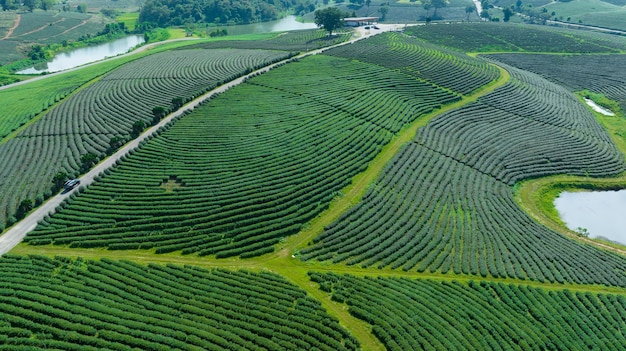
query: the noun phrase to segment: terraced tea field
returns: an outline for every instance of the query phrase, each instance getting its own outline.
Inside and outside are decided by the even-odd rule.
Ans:
[[[91,154],[98,158],[103,157],[110,146],[111,139],[117,136],[127,141],[137,121],[150,125],[154,118],[152,111],[155,107],[162,107],[167,111],[172,109],[172,101],[179,97],[183,102],[247,71],[289,56],[288,52],[280,51],[234,49],[214,50],[193,50],[151,55],[125,65],[100,79],[64,101],[35,122],[19,132],[16,136],[0,144],[0,162],[10,166],[0,169],[0,210],[0,224],[11,223],[17,207],[24,199],[46,198],[50,196],[51,181],[57,172],[63,172],[71,176],[77,176],[82,166],[81,159],[84,155]]]
[[[304,59],[255,78],[197,109],[152,140],[120,166],[84,192],[27,238],[32,244],[69,244],[76,247],[157,248],[158,253],[181,250],[185,253],[216,254],[220,257],[239,255],[249,256],[267,253],[280,240],[299,231],[302,225],[326,208],[331,200],[357,173],[361,172],[395,133],[421,116],[445,104],[460,100],[459,96],[397,71],[370,64],[322,55]],[[172,191],[167,191],[166,184],[172,184]]]
[[[604,129],[567,86],[504,63],[477,58],[398,33],[385,33],[281,65],[264,74],[256,74],[162,127],[84,189],[76,190],[10,253],[0,258],[0,348],[14,350],[25,348],[87,349],[380,350],[469,350],[626,349],[621,331],[626,327],[626,257],[545,227],[517,204],[515,194],[521,182],[564,174],[591,182],[625,174],[624,155],[609,136],[622,131]],[[151,122],[151,109],[180,95],[193,96],[254,64],[262,65],[319,41],[313,31],[273,38],[283,51],[272,51],[261,41],[243,49],[230,40],[147,57],[112,72],[68,98],[38,122],[20,132],[23,139],[61,135],[89,141],[69,148],[68,155],[99,151],[108,138],[128,130],[135,121]],[[614,41],[532,29],[528,32],[548,42],[572,35],[571,52],[594,45],[609,52],[622,50]],[[503,26],[503,32],[491,31],[488,46],[505,41],[524,44]],[[619,62],[618,55],[602,55],[597,62]],[[207,51],[222,58],[206,61]]]
[[[487,23],[457,23],[449,25],[423,26],[407,27],[407,33],[428,42],[460,50],[464,52],[539,52],[562,53],[612,53],[623,52],[626,48],[626,40],[618,36],[589,32],[515,24]]]
[[[626,55],[622,54],[610,55],[573,55],[511,54],[493,54],[486,57],[538,74],[548,79],[564,86],[573,91],[587,89],[594,92],[603,94],[607,97],[618,102],[621,106],[622,110],[626,112],[626,72],[623,68],[626,64]]]

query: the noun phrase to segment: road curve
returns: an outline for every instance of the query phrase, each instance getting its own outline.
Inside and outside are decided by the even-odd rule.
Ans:
[[[144,131],[140,136],[124,145],[116,152],[99,163],[87,173],[80,177],[81,187],[90,185],[96,176],[112,166],[124,155],[128,155],[131,150],[138,148],[139,144],[157,131],[157,129],[165,125],[175,118],[195,108],[204,101],[233,87],[258,74],[264,73],[278,66],[293,60],[320,53],[331,48],[352,43],[357,41],[380,33],[398,28],[396,25],[379,25],[380,30],[373,31],[357,30],[358,36],[348,41],[332,46],[303,53],[294,57],[266,66],[216,88],[198,97],[184,105],[178,110],[165,117],[157,124]],[[7,253],[22,241],[28,232],[32,231],[45,216],[52,213],[76,189],[65,193],[61,193],[49,199],[23,219],[7,230],[0,238],[0,255]]]

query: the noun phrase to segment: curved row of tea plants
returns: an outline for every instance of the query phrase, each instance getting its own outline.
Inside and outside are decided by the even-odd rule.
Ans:
[[[189,46],[189,48],[202,48],[206,49],[227,48],[252,49],[280,50],[289,51],[307,51],[337,44],[350,40],[352,36],[353,32],[349,31],[342,33],[336,33],[330,38],[327,31],[318,29],[311,30],[300,30],[277,34],[275,37],[263,40],[222,40],[202,43]]]
[[[622,54],[610,55],[552,55],[530,54],[494,54],[487,57],[506,64],[539,74],[548,79],[576,91],[587,89],[602,94],[611,99],[620,103],[622,111],[626,111],[626,64],[626,55]]]
[[[516,205],[509,186],[462,163],[423,146],[412,144],[403,150],[386,173],[366,196],[361,204],[345,214],[314,240],[314,246],[300,251],[304,259],[330,260],[354,265],[399,268],[410,270],[515,278],[542,281],[626,286],[625,260],[621,256],[575,242],[536,223]]]
[[[458,94],[468,94],[497,78],[499,74],[497,69],[483,60],[478,60],[457,52],[441,48],[401,34],[388,32],[348,45],[342,46],[328,50],[323,54],[341,57],[356,58],[361,61],[399,70],[404,73],[438,86],[444,87]]]
[[[534,74],[510,68],[512,78],[510,83],[479,99],[476,103],[438,118],[418,133],[416,141],[511,185],[520,180],[556,174],[602,177],[617,175],[625,169],[624,158],[602,126],[596,121],[591,113],[567,90]]]
[[[332,293],[333,300],[346,303],[351,314],[371,324],[373,332],[384,344],[387,350],[570,350],[594,349],[613,350],[626,348],[626,338],[621,331],[626,325],[626,298],[621,295],[572,292],[565,290],[546,290],[519,285],[485,282],[465,284],[453,281],[413,280],[397,278],[359,278],[348,275],[313,273],[309,275],[324,290]]]
[[[257,67],[285,58],[289,53],[278,51],[221,49],[217,50],[199,50],[177,51],[151,55],[120,67],[61,103],[40,119],[20,132],[17,136],[0,145],[0,153],[7,166],[0,169],[0,225],[13,222],[11,218],[22,201],[50,196],[51,181],[57,172],[63,172],[71,176],[78,174],[83,165],[82,157],[91,153],[96,159],[103,157],[111,147],[111,139],[115,137],[128,140],[136,122],[141,121],[145,126],[154,122],[153,108],[161,106],[166,111],[173,109],[173,101],[178,98],[183,102]]]
[[[27,236],[26,241],[33,244],[69,244],[75,247],[107,247],[111,249],[157,248],[158,253],[181,250],[185,253],[215,254],[219,257],[242,255],[246,257],[271,252],[278,241],[299,231],[302,225],[322,211],[355,174],[360,173],[391,138],[393,132],[444,103],[456,100],[457,96],[395,71],[347,59],[317,55],[275,69],[227,92],[179,120],[78,196]]]
[[[614,36],[563,29],[553,28],[545,28],[534,25],[491,23],[452,23],[454,24],[427,26],[416,26],[405,28],[406,33],[431,43],[457,49],[466,52],[505,52],[509,51],[534,52],[583,53],[616,53],[626,51],[626,40]]]
[[[322,309],[319,302],[307,296],[306,292],[277,275],[270,273],[253,273],[242,271],[208,270],[192,267],[150,265],[146,266],[126,261],[101,260],[87,261],[58,257],[54,259],[38,256],[23,256],[5,255],[0,258],[0,340],[3,350],[21,350],[25,348],[50,348],[64,350],[92,350],[105,349],[128,350],[200,349],[211,350],[356,350],[360,344]]]
[[[566,172],[571,174],[605,176],[621,172],[624,168],[624,159],[602,129],[594,127],[593,116],[583,108],[566,108],[568,104],[580,105],[571,95],[535,75],[512,70],[513,78],[508,85],[463,108],[440,116],[418,131],[415,142],[400,152],[360,204],[345,214],[314,240],[314,245],[301,251],[304,259],[328,260],[371,266],[448,272],[558,282],[592,283],[626,286],[625,260],[621,257],[571,240],[536,223],[515,204],[511,187],[516,181],[533,177]],[[563,113],[553,113],[551,121],[536,113],[536,108],[543,106],[547,111],[555,100],[564,105]],[[528,100],[530,115],[518,102]],[[505,92],[509,99],[501,98]],[[578,122],[566,122],[571,118]]]

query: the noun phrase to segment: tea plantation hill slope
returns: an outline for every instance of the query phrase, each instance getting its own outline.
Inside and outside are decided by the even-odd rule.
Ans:
[[[419,131],[413,143],[408,145],[397,155],[360,204],[346,213],[314,240],[314,246],[300,251],[304,259],[330,260],[355,265],[400,268],[410,270],[503,277],[543,281],[626,286],[626,258],[569,239],[536,223],[514,202],[512,186],[518,181],[555,174],[566,174],[601,177],[617,175],[625,170],[624,158],[591,113],[567,90],[534,74],[509,67],[512,78],[508,84],[480,98],[477,102],[439,116]]]
[[[619,36],[586,31],[566,29],[534,25],[495,23],[456,23],[447,25],[419,26],[407,27],[405,33],[428,42],[466,52],[527,52],[560,53],[617,53],[626,51],[626,38]]]
[[[2,350],[46,349],[67,350],[264,350],[357,350],[360,343],[322,309],[320,303],[312,298],[304,291],[278,275],[266,272],[254,273],[244,271],[212,270],[171,265],[142,265],[128,261],[70,259],[59,257],[53,259],[40,256],[25,256],[3,255],[0,259],[0,340]]]
[[[23,48],[37,44],[42,46],[60,43],[65,40],[70,41],[76,40],[83,36],[94,35],[104,29],[104,23],[102,17],[83,13],[73,12],[41,11],[37,10],[32,12],[5,12],[2,17],[7,19],[1,23],[10,28],[14,28],[11,32],[7,30],[4,35],[0,35],[0,65],[24,59]]]
[[[380,50],[381,61],[404,60],[412,65],[407,68],[390,67],[358,61],[362,46],[376,48],[378,43],[385,45],[385,39],[371,38],[349,45],[355,55],[342,51],[347,58],[323,55],[306,58],[254,78],[212,100],[170,126],[66,204],[25,238],[28,243],[67,245],[74,247],[107,247],[111,249],[156,249],[157,253],[177,251],[222,257],[241,255],[247,257],[271,252],[275,244],[285,237],[297,233],[303,225],[326,208],[332,199],[362,171],[393,135],[431,111],[461,99],[459,92],[469,92],[496,78],[498,70],[482,61],[456,53],[423,48],[406,36],[380,34],[396,41],[398,47],[394,51]],[[416,71],[430,72],[444,60],[448,78],[442,74],[421,78]]]
[[[119,146],[130,139],[135,123],[139,122],[146,126],[155,122],[154,108],[160,106],[166,111],[172,109],[174,99],[180,98],[183,102],[243,73],[248,70],[288,57],[290,53],[284,51],[235,49],[197,50],[165,52],[148,56],[126,64],[110,73],[64,100],[35,122],[25,127],[14,137],[0,144],[0,163],[9,166],[0,168],[0,226],[5,227],[13,223],[20,204],[25,200],[38,204],[51,195],[52,179],[59,171],[72,177],[89,168],[94,160],[87,162],[82,158],[90,153],[96,161],[101,158],[112,148],[111,138],[117,137]]]
[[[619,103],[622,111],[626,111],[626,70],[622,69],[626,66],[626,54],[600,55],[555,55],[529,54],[492,54],[487,56],[488,58],[539,74],[548,79],[564,86],[573,91],[578,91],[586,89],[603,95]]]
[[[75,243],[76,248],[57,245],[21,245],[16,251],[90,256],[100,260],[9,256],[0,257],[0,269],[7,274],[6,304],[0,306],[11,311],[0,318],[0,329],[7,330],[5,343],[53,343],[57,348],[84,349],[83,340],[100,348],[115,342],[115,348],[198,345],[199,337],[203,347],[257,349],[254,339],[273,342],[285,349],[327,348],[308,340],[326,340],[337,349],[353,349],[359,340],[362,350],[459,349],[620,349],[625,345],[620,330],[626,327],[626,302],[623,287],[624,258],[582,245],[565,246],[579,251],[579,260],[592,256],[592,265],[557,270],[569,255],[539,253],[555,268],[555,278],[561,273],[605,285],[548,282],[550,276],[537,266],[519,274],[509,261],[493,270],[489,261],[484,272],[515,272],[511,275],[482,275],[483,265],[474,260],[467,274],[413,269],[406,271],[301,260],[281,252],[243,260],[177,254],[154,255],[151,250],[116,251],[78,248],[83,242],[62,232],[77,227],[94,246],[113,248],[152,247],[168,234],[171,245],[189,245],[187,240],[208,240],[192,243],[216,251],[210,240],[248,229],[250,241],[217,257],[239,254],[244,257],[270,251],[269,242],[249,224],[252,217],[263,214],[265,234],[272,214],[286,207],[257,212],[260,193],[289,201],[288,194],[308,194],[292,202],[289,212],[320,205],[317,191],[342,196],[326,184],[351,178],[349,168],[357,168],[380,147],[364,143],[380,144],[435,115],[439,105],[447,109],[472,100],[458,91],[477,91],[431,70],[441,59],[468,63],[440,65],[466,84],[476,84],[466,76],[475,74],[478,81],[493,81],[499,72],[485,62],[417,43],[413,39],[392,34],[396,43],[380,52],[408,63],[403,68],[374,54],[361,60],[341,51],[288,64],[226,93],[170,125],[62,207],[29,238],[40,242]],[[580,110],[568,92],[536,76],[511,69],[513,80],[486,100],[468,105],[469,127],[458,109],[434,119],[433,127],[405,147],[401,155],[416,166],[434,160],[458,165],[446,168],[447,184],[438,165],[420,174],[397,174],[407,179],[423,177],[433,191],[454,186],[459,202],[443,197],[431,207],[444,212],[450,202],[460,210],[450,212],[449,229],[471,221],[469,234],[486,225],[497,229],[509,223],[489,214],[507,207],[511,186],[493,175],[488,161],[503,162],[503,177],[512,180],[525,170],[542,173],[559,170],[535,168],[500,139],[487,143],[477,131],[480,127],[486,136],[505,130],[512,141],[523,145],[526,124],[532,133],[542,124],[568,145],[602,155],[610,167],[624,167],[603,134]],[[205,267],[227,267],[231,270],[206,270],[191,266],[140,264],[100,258],[110,256],[149,262],[184,262]],[[528,257],[531,265],[538,261],[525,243],[499,251],[500,257]],[[207,229],[196,226],[214,219],[213,213],[232,209],[242,214]],[[577,118],[547,118],[534,112],[540,107],[552,113],[555,105],[568,108]],[[471,108],[502,104],[502,119],[476,116]],[[593,161],[565,158],[556,162],[562,167],[599,169]],[[482,151],[494,149],[486,160],[458,156],[478,145]],[[488,248],[482,241],[470,242],[463,250],[481,256]],[[318,183],[297,193],[286,185],[296,176],[299,183]],[[456,137],[456,131],[469,143],[447,149],[445,139]],[[289,249],[309,240],[296,234],[284,241]],[[507,96],[536,99],[524,104],[504,105]],[[129,241],[118,241],[108,228],[122,228]],[[420,158],[405,151],[415,147],[433,156]],[[275,273],[250,273],[236,270],[243,266]],[[381,193],[382,181],[371,185],[369,195]],[[210,215],[187,215],[195,205]],[[531,115],[512,113],[506,109],[534,111]],[[299,300],[298,289],[305,290],[309,297]],[[454,89],[432,84],[449,81]],[[552,156],[555,148],[549,143],[545,155]],[[313,295],[327,311],[316,309]],[[427,60],[422,49],[439,59]],[[523,128],[507,122],[524,120]],[[336,145],[335,152],[325,151],[326,145]],[[384,179],[397,167],[390,164]],[[365,52],[354,43],[349,50]],[[508,208],[514,216],[517,210],[514,203]],[[112,318],[103,312],[115,307]],[[354,273],[342,277],[331,271]],[[156,217],[153,208],[167,213]],[[371,330],[380,342],[371,342]],[[264,244],[258,250],[251,240]],[[439,215],[437,224],[449,219]],[[305,278],[308,269],[313,283]],[[201,324],[211,329],[194,329]],[[99,203],[98,212],[89,209]]]
[[[619,350],[626,348],[626,339],[621,331],[626,322],[626,299],[624,295],[572,292],[568,290],[547,290],[520,285],[485,282],[462,283],[448,280],[409,279],[394,277],[362,277],[312,272],[311,278],[332,295],[332,299],[346,304],[351,314],[370,323],[374,334],[380,339],[388,350],[582,350],[586,349]]]

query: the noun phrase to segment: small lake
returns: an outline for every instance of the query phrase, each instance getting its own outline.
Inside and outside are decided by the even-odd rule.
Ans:
[[[223,26],[209,27],[210,32],[215,29],[226,29],[229,35],[254,34],[262,33],[297,30],[311,29],[318,28],[313,22],[301,22],[297,21],[295,16],[288,16],[281,19],[274,21],[255,23],[251,24],[227,26]]]
[[[584,101],[595,111],[607,116],[615,116],[615,113],[601,106],[597,105],[594,101],[590,99],[584,98]]]
[[[57,54],[52,61],[47,63],[47,68],[39,70],[33,67],[16,73],[20,74],[38,74],[44,72],[52,73],[76,67],[93,62],[125,53],[136,46],[144,42],[144,35],[132,35],[114,41],[98,45],[81,48],[67,52]]]
[[[555,201],[555,206],[558,211],[561,218],[571,230],[576,231],[577,228],[584,228],[588,230],[590,238],[602,237],[626,245],[626,190],[618,191],[567,192],[562,192]]]

